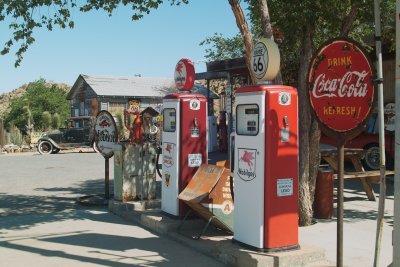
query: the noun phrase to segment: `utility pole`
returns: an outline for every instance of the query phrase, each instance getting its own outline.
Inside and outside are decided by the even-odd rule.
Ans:
[[[400,205],[400,41],[400,0],[396,0],[396,62],[395,67],[396,65],[395,100],[396,115],[395,124],[395,147],[395,171],[394,192],[395,196],[394,205],[394,213],[393,254],[393,267],[400,267]]]

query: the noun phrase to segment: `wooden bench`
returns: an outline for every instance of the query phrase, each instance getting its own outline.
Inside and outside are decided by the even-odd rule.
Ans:
[[[367,182],[372,183],[380,183],[380,171],[366,171],[362,172],[345,172],[344,175],[344,179],[356,179],[365,178]],[[395,172],[393,171],[387,171],[385,172],[386,176],[390,175],[394,175]]]
[[[376,198],[373,189],[371,185],[373,183],[380,183],[380,171],[363,171],[359,172],[345,172],[344,175],[344,179],[359,179],[367,196],[370,201],[376,201]],[[394,173],[394,171],[387,171],[385,172],[386,176],[395,174]],[[335,178],[337,179],[337,174],[335,174]]]

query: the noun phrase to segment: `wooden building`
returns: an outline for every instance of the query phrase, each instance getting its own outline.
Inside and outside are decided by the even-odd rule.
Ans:
[[[135,100],[140,101],[142,109],[150,106],[159,111],[162,103],[162,99],[167,92],[175,88],[173,78],[137,77],[99,76],[95,76],[80,74],[76,81],[67,95],[67,99],[71,101],[71,117],[82,116],[96,116],[99,110],[106,110],[113,114],[122,113],[127,106],[129,100]]]

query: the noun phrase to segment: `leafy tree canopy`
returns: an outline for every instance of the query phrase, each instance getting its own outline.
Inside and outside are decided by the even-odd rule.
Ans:
[[[8,128],[13,125],[17,126],[20,130],[25,131],[26,125],[26,120],[24,117],[24,106],[26,106],[26,100],[28,100],[30,109],[32,116],[32,121],[35,129],[42,129],[44,125],[43,126],[42,114],[46,111],[52,114],[57,113],[60,118],[60,121],[64,121],[70,114],[70,104],[66,97],[66,91],[63,89],[54,85],[50,86],[46,84],[45,80],[41,79],[31,83],[27,86],[27,90],[21,97],[13,99],[10,104],[11,109],[9,113],[5,114],[4,119],[5,124]]]
[[[199,44],[202,46],[208,46],[205,51],[205,58],[212,60],[226,60],[226,59],[242,57],[244,53],[244,47],[242,35],[238,34],[231,38],[226,38],[221,35],[223,34],[214,33],[214,36],[207,38]]]
[[[301,39],[303,34],[304,26],[310,23],[315,27],[313,38],[314,49],[318,48],[322,43],[331,38],[339,36],[346,22],[346,18],[352,11],[355,12],[355,18],[349,29],[349,36],[371,49],[374,44],[373,38],[374,32],[374,9],[373,2],[365,0],[349,0],[345,1],[329,0],[320,1],[312,0],[299,1],[295,0],[288,0],[284,1],[276,0],[268,0],[268,7],[271,19],[274,29],[274,37],[280,48],[282,58],[282,70],[285,83],[289,83],[297,79],[297,73],[301,48]],[[240,57],[244,55],[243,42],[240,35],[230,38],[223,37],[222,34],[215,33],[214,36],[206,38],[200,45],[207,45],[205,57],[210,60],[219,60],[231,58]],[[395,43],[395,0],[384,0],[381,5],[381,9],[383,46],[386,51],[393,51]],[[255,40],[262,36],[262,28],[260,15],[259,0],[243,0],[247,3],[249,19]]]
[[[19,66],[23,58],[23,54],[27,51],[28,47],[35,42],[34,31],[40,28],[46,28],[50,31],[56,26],[63,28],[72,28],[76,25],[71,16],[72,10],[77,10],[83,12],[88,12],[92,10],[104,10],[111,16],[114,10],[120,6],[129,7],[132,11],[132,20],[138,20],[142,18],[144,14],[149,14],[151,10],[156,9],[165,1],[161,0],[139,0],[135,1],[125,0],[85,0],[81,1],[71,0],[37,0],[33,1],[17,0],[2,0],[0,3],[0,22],[5,21],[9,22],[9,27],[14,35],[5,43],[1,53],[3,55],[7,54],[14,45],[19,47],[16,53],[17,58],[15,63],[15,67]],[[167,0],[172,5],[188,4],[189,0]]]

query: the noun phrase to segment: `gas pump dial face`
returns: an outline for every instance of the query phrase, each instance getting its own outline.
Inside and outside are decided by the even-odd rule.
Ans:
[[[193,110],[199,110],[200,108],[200,101],[196,99],[192,99],[191,101],[190,99],[190,109]]]

